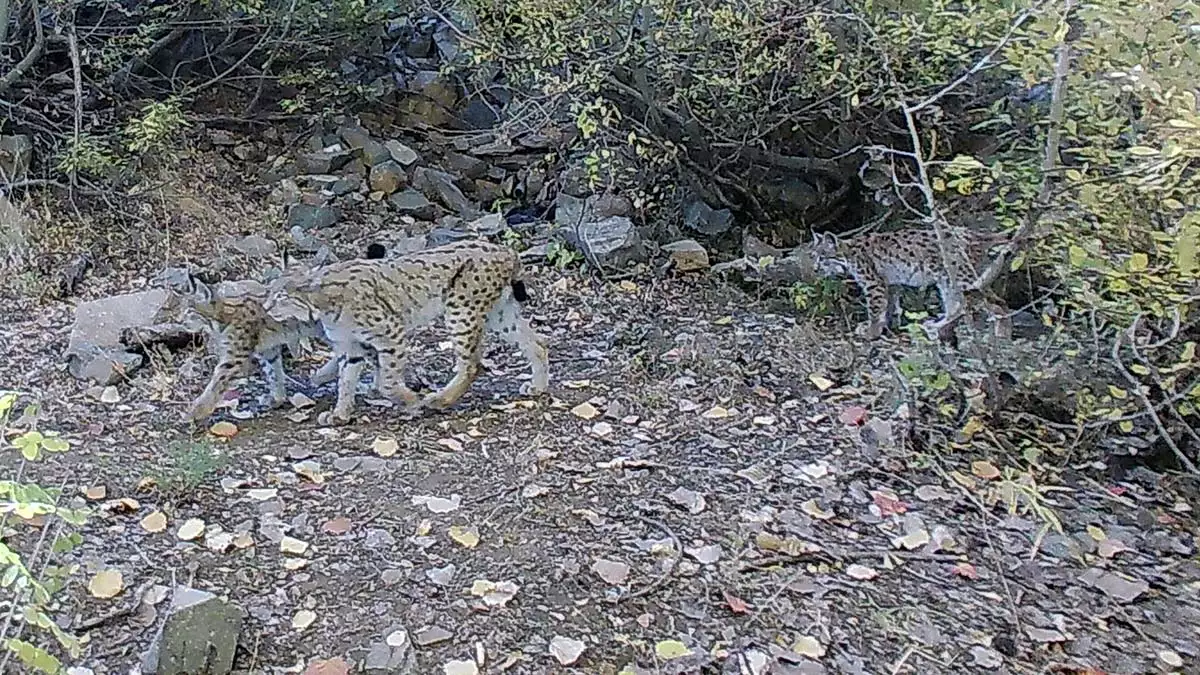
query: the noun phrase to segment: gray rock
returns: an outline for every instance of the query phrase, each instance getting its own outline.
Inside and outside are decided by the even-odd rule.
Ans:
[[[303,230],[311,230],[329,227],[337,223],[340,218],[339,209],[329,204],[317,205],[298,203],[290,206],[288,210],[286,226],[290,228],[298,227]]]
[[[0,174],[6,181],[13,182],[24,179],[27,173],[33,157],[33,146],[31,137],[24,134],[0,135]]]
[[[555,223],[563,227],[573,228],[578,224],[602,220],[615,216],[630,217],[633,212],[632,203],[624,196],[610,194],[590,195],[585,198],[576,197],[561,191],[556,199]]]
[[[457,115],[459,120],[465,128],[476,130],[483,130],[493,128],[500,120],[495,107],[487,102],[482,94],[471,96],[461,108]]]
[[[332,173],[345,166],[352,159],[352,154],[339,145],[335,145],[313,152],[302,153],[297,159],[296,165],[299,172],[309,174],[327,174]]]
[[[197,673],[212,675],[225,675],[231,672],[244,615],[242,610],[210,593],[178,585],[174,591],[171,604],[149,650],[143,658],[142,669],[145,674],[166,675],[193,675]]]
[[[477,236],[489,236],[497,234],[504,230],[507,226],[506,222],[502,214],[496,213],[491,213],[478,218],[466,225],[466,229]]]
[[[412,643],[405,635],[403,642],[393,646],[384,641],[373,644],[368,650],[364,663],[364,670],[368,673],[395,675],[408,675],[417,673],[417,666],[415,652],[411,649]]]
[[[589,262],[593,259],[602,266],[620,268],[632,263],[645,260],[646,252],[640,235],[633,223],[628,218],[621,216],[613,216],[597,221],[584,223],[573,229],[563,232],[568,241],[588,254]]]
[[[708,236],[718,235],[728,231],[733,226],[733,214],[727,209],[715,210],[702,200],[697,197],[692,197],[685,206],[684,213],[684,225],[690,229]]]
[[[432,626],[417,632],[412,638],[414,643],[422,647],[427,646],[448,640],[452,638],[453,634],[448,630],[439,626]]]
[[[428,245],[431,247],[436,247],[459,241],[476,238],[471,233],[451,228],[441,227],[436,227],[428,233],[427,238]]]
[[[369,179],[369,183],[372,191],[379,191],[391,195],[407,185],[407,176],[402,166],[396,161],[389,159],[371,167]]]
[[[83,381],[91,381],[103,386],[117,384],[144,365],[144,357],[140,354],[128,352],[120,348],[101,348],[88,345],[78,348],[76,352],[68,355],[68,372],[77,379]]]
[[[173,294],[163,288],[154,288],[147,291],[103,298],[81,304],[76,308],[74,322],[65,354],[70,374],[81,379],[90,379],[105,385],[121,380],[123,368],[135,369],[141,365],[141,357],[127,353],[121,342],[122,331],[128,328],[154,325],[164,319],[172,308]]]
[[[266,159],[266,151],[260,144],[254,143],[244,143],[234,147],[232,152],[237,159],[247,162],[257,162]]]
[[[415,150],[397,140],[386,140],[384,144],[388,152],[391,159],[404,167],[408,167],[420,160],[420,157]]]
[[[437,209],[421,192],[410,188],[391,195],[387,201],[403,215],[408,215],[421,220],[431,220],[436,217]]]
[[[676,270],[682,272],[702,271],[710,267],[709,257],[705,248],[696,241],[689,239],[685,239],[661,246],[663,250],[669,252],[669,261]]]
[[[341,196],[357,191],[363,183],[363,179],[360,175],[352,173],[342,177],[332,183],[328,188],[334,195]]]
[[[296,181],[290,178],[284,178],[272,189],[267,199],[269,203],[277,205],[288,205],[296,203],[300,201],[302,193]]]
[[[277,245],[272,241],[260,235],[255,234],[251,234],[239,239],[235,240],[229,245],[235,250],[249,257],[266,257],[274,255],[277,250]]]
[[[438,201],[465,218],[473,218],[479,215],[478,210],[475,206],[461,191],[455,184],[455,178],[451,174],[424,167],[419,167],[413,171],[412,185],[430,199]]]
[[[352,155],[361,159],[364,164],[369,167],[389,159],[390,154],[385,146],[371,137],[367,131],[358,126],[349,126],[339,129],[339,138],[352,150]]]
[[[447,152],[444,157],[445,165],[449,168],[470,179],[480,178],[485,175],[489,167],[488,163],[476,157],[454,152]]]

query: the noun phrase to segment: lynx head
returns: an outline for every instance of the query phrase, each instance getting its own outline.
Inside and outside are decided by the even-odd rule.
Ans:
[[[813,241],[809,248],[814,269],[822,276],[843,276],[851,274],[851,267],[848,259],[844,254],[842,243],[833,233],[825,233],[813,232]]]

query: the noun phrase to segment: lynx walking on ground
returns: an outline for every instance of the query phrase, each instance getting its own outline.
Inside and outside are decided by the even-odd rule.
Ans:
[[[337,400],[331,416],[342,423],[352,415],[355,393],[369,354],[377,359],[376,389],[409,409],[450,406],[464,394],[479,372],[484,332],[497,332],[502,339],[518,346],[532,367],[532,392],[541,393],[548,387],[548,359],[544,341],[521,315],[519,303],[527,298],[518,255],[506,247],[482,241],[463,241],[390,259],[354,259],[287,275],[273,283],[263,299],[257,294],[238,296],[235,312],[228,309],[221,315],[230,321],[222,331],[223,355],[207,387],[188,412],[191,420],[207,417],[237,374],[245,371],[253,357],[318,330],[333,347],[337,360]],[[402,341],[412,331],[443,315],[456,353],[455,375],[445,386],[422,399],[404,383],[405,350]],[[328,381],[333,369],[328,363],[313,376],[316,381]]]
[[[868,338],[876,338],[884,332],[899,308],[899,296],[891,286],[896,285],[919,288],[937,285],[945,318],[956,315],[965,302],[964,289],[974,283],[989,260],[988,249],[1007,240],[999,236],[961,230],[945,233],[956,283],[952,286],[941,256],[935,231],[911,229],[898,231],[868,234],[842,239],[830,233],[816,233],[809,249],[814,267],[820,275],[830,277],[850,277],[860,286],[866,299],[869,321],[860,328]],[[983,305],[991,312],[995,335],[1006,337],[1011,334],[1011,321],[1003,304],[990,290],[985,290]],[[941,334],[944,327],[940,320],[932,325]]]

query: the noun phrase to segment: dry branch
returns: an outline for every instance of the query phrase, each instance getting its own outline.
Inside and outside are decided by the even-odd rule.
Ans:
[[[41,20],[38,0],[31,0],[31,13],[35,31],[35,42],[23,59],[10,71],[0,79],[0,95],[4,94],[8,88],[24,75],[37,61],[41,56],[45,43],[45,35]]]

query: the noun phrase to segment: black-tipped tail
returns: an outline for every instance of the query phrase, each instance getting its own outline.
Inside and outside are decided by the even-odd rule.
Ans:
[[[386,255],[386,248],[381,243],[370,243],[366,249],[366,259],[383,259]]]
[[[518,302],[523,303],[527,302],[529,298],[525,284],[522,280],[516,280],[511,283],[511,285],[513,296]]]

